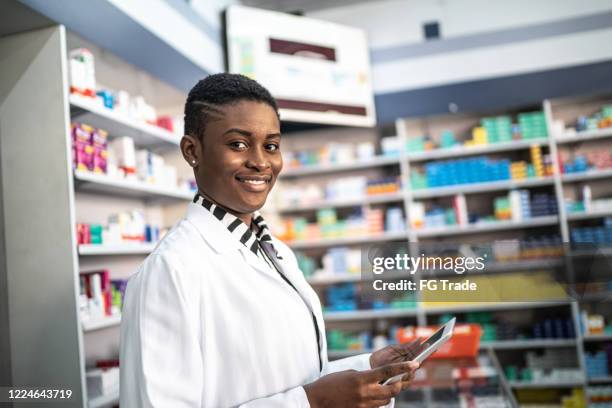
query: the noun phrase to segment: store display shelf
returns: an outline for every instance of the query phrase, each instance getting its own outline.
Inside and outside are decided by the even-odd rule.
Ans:
[[[326,238],[307,240],[299,240],[286,242],[292,249],[300,249],[324,247],[355,244],[404,240],[408,240],[407,232],[403,231],[401,232],[387,232],[375,235],[359,236],[351,236],[336,238]]]
[[[592,377],[588,378],[588,382],[592,384],[607,384],[612,383],[612,376],[603,376],[599,377]]]
[[[592,335],[584,335],[583,340],[586,342],[611,341],[612,341],[612,334],[598,334],[600,335],[594,334],[590,334]]]
[[[591,170],[583,172],[562,174],[562,182],[576,182],[589,180],[593,180],[612,177],[612,168],[608,169],[600,170]]]
[[[121,319],[121,315],[106,317],[99,319],[93,319],[87,320],[82,322],[83,332],[88,332],[93,331],[120,325]]]
[[[323,285],[341,283],[365,281],[369,279],[365,276],[363,276],[359,273],[353,273],[349,274],[326,275],[314,276],[306,278],[309,284],[314,285]]]
[[[367,349],[362,349],[358,350],[329,350],[328,353],[328,357],[331,358],[337,359],[349,357],[359,355],[361,354],[372,353],[373,350]]]
[[[393,165],[399,165],[400,159],[397,157],[378,156],[367,160],[356,160],[355,162],[342,164],[324,164],[310,165],[287,169],[280,173],[280,177],[285,178],[305,176],[310,175],[330,173],[364,169],[375,167]]]
[[[69,99],[73,118],[77,121],[109,132],[109,137],[120,136],[128,136],[133,138],[136,145],[142,147],[153,149],[164,148],[177,148],[180,142],[180,137],[169,131],[160,127],[131,119],[122,114],[102,106],[93,99],[72,94]]]
[[[569,380],[567,381],[510,381],[509,384],[512,388],[521,389],[540,389],[563,388],[581,387],[585,384],[583,381],[575,380]]]
[[[117,389],[105,394],[89,399],[88,404],[88,408],[101,408],[115,405],[119,403],[119,389]]]
[[[528,148],[534,145],[540,146],[548,144],[547,138],[538,138],[540,139],[522,140],[466,147],[463,146],[443,149],[436,149],[434,150],[407,154],[408,160],[412,162],[424,161],[459,157],[464,156],[519,150]]]
[[[435,228],[416,230],[416,235],[421,238],[469,234],[494,231],[500,231],[554,225],[558,223],[558,217],[556,216],[546,216],[536,217],[520,221],[500,221],[476,223],[465,226],[449,226],[441,228]]]
[[[544,348],[552,348],[575,347],[577,343],[576,339],[523,339],[521,340],[506,340],[485,342],[481,342],[480,347],[482,349],[491,348],[497,350],[512,350],[521,349]]]
[[[524,302],[493,302],[462,305],[458,304],[454,305],[436,307],[428,306],[424,307],[424,313],[429,314],[460,313],[475,311],[502,311],[517,310],[535,308],[541,308],[565,306],[571,305],[568,300],[540,300],[542,301]]]
[[[455,195],[460,194],[465,194],[515,189],[522,188],[544,186],[553,184],[553,177],[536,177],[527,179],[513,180],[506,180],[466,184],[415,190],[414,189],[412,195],[414,199],[420,199]]]
[[[279,209],[279,213],[286,213],[304,211],[316,210],[324,208],[333,208],[359,206],[369,204],[374,204],[396,202],[404,200],[404,193],[399,191],[397,192],[383,194],[369,195],[363,197],[348,199],[344,199],[324,200],[317,202],[306,204],[299,204],[292,206]]]
[[[149,254],[155,247],[157,243],[131,243],[110,244],[82,244],[78,246],[78,252],[80,256],[89,256],[112,255],[134,255]]]
[[[364,320],[369,319],[395,318],[408,317],[416,317],[417,311],[416,307],[411,309],[391,309],[369,310],[340,311],[328,312],[324,312],[324,318],[326,322],[333,321]]]
[[[556,138],[556,144],[579,143],[583,141],[590,140],[602,139],[612,137],[612,126],[607,128],[590,130],[588,131],[577,132],[573,131],[566,132],[562,135]]]
[[[152,185],[137,181],[116,179],[103,174],[97,174],[89,172],[79,171],[74,172],[76,190],[100,193],[105,193],[120,196],[132,197],[150,199],[158,198],[176,200],[192,200],[194,192],[165,188]]]
[[[609,216],[612,216],[612,208],[602,211],[580,212],[573,213],[569,213],[566,218],[570,221],[581,220],[601,218]]]

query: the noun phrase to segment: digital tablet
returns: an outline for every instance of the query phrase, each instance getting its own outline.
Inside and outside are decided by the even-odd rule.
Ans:
[[[421,351],[413,360],[418,362],[421,364],[432,354],[448,341],[452,336],[456,319],[454,317],[450,320],[421,344],[428,344],[428,347]],[[389,378],[382,385],[389,385],[402,379],[406,374],[405,373]]]

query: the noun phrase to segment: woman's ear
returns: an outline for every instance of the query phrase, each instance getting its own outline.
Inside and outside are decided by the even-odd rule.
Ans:
[[[195,168],[199,164],[201,157],[201,141],[197,138],[193,136],[189,135],[184,135],[180,142],[180,147],[182,154],[184,158],[190,166]]]

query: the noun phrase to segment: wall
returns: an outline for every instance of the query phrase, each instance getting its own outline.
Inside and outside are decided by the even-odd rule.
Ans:
[[[476,91],[492,84],[484,81],[514,77],[513,86],[519,89],[531,88],[536,84],[545,84],[554,78],[528,77],[535,73],[564,70],[579,66],[590,66],[612,60],[612,48],[606,45],[612,43],[612,3],[605,0],[594,0],[587,2],[576,0],[556,1],[552,0],[500,2],[483,0],[387,0],[312,12],[307,16],[359,27],[367,31],[370,43],[374,90],[377,96],[377,108],[385,120],[393,120],[396,114],[418,114],[448,111],[448,104],[463,95],[454,96],[425,110],[416,105],[424,98],[442,98],[446,95]],[[558,75],[551,86],[546,86],[526,99],[542,98],[557,88],[559,97],[590,88],[588,83],[578,89],[564,90],[567,75]],[[421,24],[437,20],[441,26],[441,39],[424,42]],[[408,106],[388,116],[391,98],[394,104],[403,103]],[[475,106],[475,101],[464,100],[459,109]],[[472,87],[452,88],[453,84],[474,83]],[[418,92],[419,98],[411,98],[410,91],[422,91],[429,89],[433,92]],[[509,102],[524,103],[520,98],[508,98]]]

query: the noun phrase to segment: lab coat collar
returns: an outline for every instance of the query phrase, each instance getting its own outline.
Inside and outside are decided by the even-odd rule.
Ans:
[[[223,254],[238,249],[244,246],[223,224],[208,211],[198,204],[194,203],[190,203],[187,212],[186,219],[195,226],[202,237],[212,248],[216,253]]]

